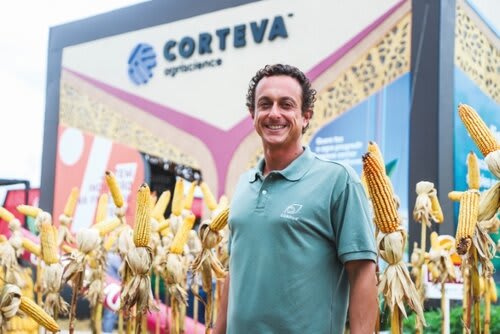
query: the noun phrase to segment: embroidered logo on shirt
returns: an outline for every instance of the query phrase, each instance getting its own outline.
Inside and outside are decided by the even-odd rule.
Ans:
[[[285,210],[281,213],[280,217],[290,219],[297,221],[300,218],[296,216],[300,211],[302,209],[303,205],[299,204],[292,204],[285,208]]]

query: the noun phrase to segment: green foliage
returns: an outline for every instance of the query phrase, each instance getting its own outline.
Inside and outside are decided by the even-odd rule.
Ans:
[[[441,334],[441,310],[433,310],[425,312],[425,318],[428,326],[423,330],[427,334]],[[462,307],[456,307],[451,309],[450,316],[450,333],[462,333],[463,326],[462,325]],[[491,308],[490,329],[490,333],[500,333],[500,305],[492,305]],[[404,333],[414,333],[415,329],[415,314],[413,314],[403,321]],[[484,328],[484,307],[481,307],[481,320],[483,321],[482,328]],[[471,328],[474,326],[471,323]]]

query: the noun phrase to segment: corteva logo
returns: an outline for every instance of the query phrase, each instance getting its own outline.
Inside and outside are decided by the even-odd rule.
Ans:
[[[294,220],[298,220],[299,218],[297,215],[300,211],[302,209],[303,205],[299,204],[291,204],[283,210],[283,211],[280,215],[280,217]]]
[[[128,75],[130,79],[134,84],[138,85],[145,84],[152,78],[153,74],[153,68],[157,65],[156,58],[156,54],[152,46],[148,44],[144,43],[140,43],[133,49],[129,57],[128,62]]]
[[[224,62],[223,53],[232,50],[242,49],[250,45],[255,46],[269,43],[288,38],[287,21],[294,17],[293,12],[286,15],[277,15],[271,18],[264,18],[230,26],[225,26],[206,31],[201,31],[197,33],[167,38],[162,48],[156,45],[158,53],[158,63],[167,65],[162,70],[164,76],[172,78],[179,74],[223,66]],[[153,76],[153,69],[157,63],[156,54],[151,46],[141,42],[133,50],[129,57],[128,64],[128,73],[131,80],[137,85],[146,84]]]

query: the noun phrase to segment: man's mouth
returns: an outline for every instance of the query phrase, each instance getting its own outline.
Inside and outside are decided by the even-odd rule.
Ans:
[[[267,125],[266,127],[272,130],[277,130],[281,129],[286,128],[286,125]]]

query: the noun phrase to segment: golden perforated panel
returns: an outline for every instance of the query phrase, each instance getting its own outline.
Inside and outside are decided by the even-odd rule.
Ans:
[[[385,33],[382,39],[368,50],[365,54],[361,54],[357,60],[329,84],[324,87],[318,94],[314,110],[314,116],[310,124],[310,128],[303,138],[308,142],[314,133],[321,127],[356,105],[397,78],[410,70],[411,40],[411,16],[408,12],[398,23]]]
[[[195,168],[200,168],[199,163],[191,156],[187,155],[170,143],[164,140],[159,136],[118,110],[116,106],[112,106],[106,103],[109,98],[97,98],[89,94],[86,90],[79,87],[78,80],[74,78],[70,79],[63,72],[60,91],[60,124],[65,126],[77,128],[83,131],[108,138],[116,142],[135,148],[140,151],[151,155],[169,159],[179,164],[183,164]]]
[[[485,32],[480,27],[479,18],[472,18],[472,9],[467,7],[457,6],[455,34],[455,64],[462,70],[479,86],[482,91],[488,95],[498,103],[500,103],[500,51],[498,37],[495,42],[491,40]]]

